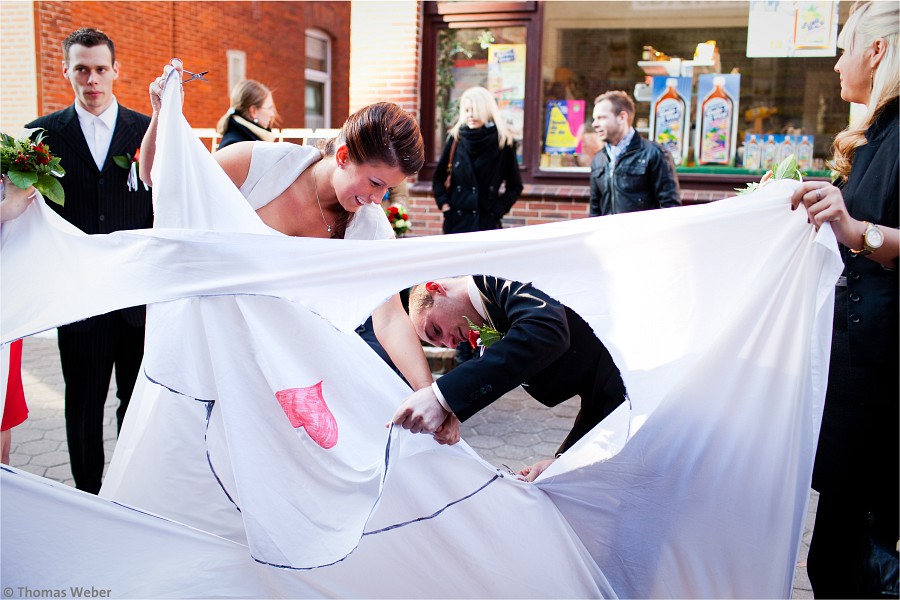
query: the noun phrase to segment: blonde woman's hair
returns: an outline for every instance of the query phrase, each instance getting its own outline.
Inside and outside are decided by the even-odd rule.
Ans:
[[[900,92],[900,59],[898,59],[898,28],[900,28],[900,4],[895,1],[874,1],[869,0],[857,2],[851,9],[850,15],[838,39],[838,46],[848,50],[863,49],[872,45],[876,39],[883,38],[886,42],[885,55],[872,74],[872,87],[864,118],[859,123],[849,126],[835,137],[833,144],[833,169],[845,182],[849,175],[855,150],[866,143],[865,133],[873,124],[888,104],[897,99]]]
[[[459,119],[449,133],[450,137],[457,138],[461,127],[465,124],[466,120],[462,110],[462,104],[465,99],[472,102],[475,115],[487,125],[492,123],[497,129],[499,144],[501,148],[512,145],[514,140],[501,114],[493,94],[488,90],[479,86],[467,89],[462,95],[459,102],[460,110]]]
[[[269,88],[260,82],[253,80],[244,80],[235,85],[230,94],[230,108],[218,121],[216,129],[220,135],[226,132],[229,119],[232,114],[237,114],[250,122],[249,111],[250,107],[261,107],[271,92]]]

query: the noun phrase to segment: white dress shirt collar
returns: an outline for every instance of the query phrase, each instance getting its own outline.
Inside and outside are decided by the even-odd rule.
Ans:
[[[118,113],[118,104],[114,96],[113,101],[107,109],[99,115],[93,115],[84,108],[76,101],[74,105],[82,131],[96,165],[101,171],[106,160],[113,134]]]
[[[475,284],[473,276],[467,276],[467,287],[470,299],[475,309],[486,322],[488,319],[487,313],[484,306],[483,299],[480,291]]]

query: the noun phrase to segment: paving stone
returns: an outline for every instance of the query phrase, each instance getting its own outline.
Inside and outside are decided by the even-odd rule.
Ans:
[[[61,465],[68,468],[69,464],[69,457],[68,452],[60,451],[55,451],[34,455],[31,460],[30,464],[40,467],[52,467]]]
[[[29,441],[18,444],[18,451],[22,453],[34,456],[45,454],[58,450],[59,446],[59,441],[43,439],[38,439],[40,440]]]

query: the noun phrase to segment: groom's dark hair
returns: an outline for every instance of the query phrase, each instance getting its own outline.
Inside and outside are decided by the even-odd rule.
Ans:
[[[69,51],[72,45],[81,45],[89,48],[103,44],[107,45],[111,54],[111,63],[115,65],[115,50],[113,41],[104,33],[98,29],[90,28],[80,28],[69,34],[62,43],[65,64],[68,65],[69,59]]]

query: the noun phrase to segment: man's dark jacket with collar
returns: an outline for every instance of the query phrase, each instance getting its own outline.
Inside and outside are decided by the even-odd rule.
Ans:
[[[48,201],[47,205],[70,223],[88,234],[105,234],[120,230],[151,228],[153,223],[152,195],[139,182],[137,191],[130,191],[127,187],[128,170],[117,165],[112,157],[120,155],[134,156],[149,125],[150,117],[126,108],[120,104],[110,146],[102,169],[98,169],[84,135],[74,105],[37,119],[25,126],[29,128],[44,128],[45,140],[54,156],[59,156],[66,175],[59,180],[65,192],[65,206]],[[145,309],[141,306],[122,310],[122,316],[132,325],[143,326]],[[92,326],[92,319],[64,326],[72,330],[86,330]]]
[[[621,376],[608,351],[589,326],[578,314],[529,284],[477,275],[474,280],[483,300],[489,326],[503,333],[503,338],[486,349],[482,356],[465,362],[440,378],[437,384],[452,410],[460,420],[464,421],[519,385],[543,405],[555,406],[576,395],[581,397],[582,403],[573,428],[558,451],[565,451],[624,401],[625,389]]]
[[[678,206],[682,201],[674,163],[670,153],[658,144],[645,139],[635,132],[631,141],[615,162],[614,168],[610,168],[610,158],[605,148],[595,154],[591,164],[590,184],[591,188],[590,205],[590,217]]]

